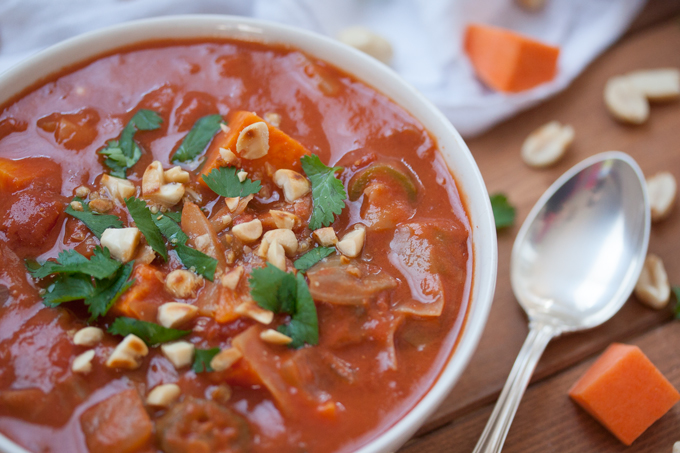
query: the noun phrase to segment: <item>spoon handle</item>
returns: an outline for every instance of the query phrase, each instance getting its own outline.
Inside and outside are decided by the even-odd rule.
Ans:
[[[560,332],[556,327],[546,324],[531,322],[529,333],[520,351],[488,422],[475,448],[473,453],[500,453],[521,399],[525,391],[537,363],[550,340]]]

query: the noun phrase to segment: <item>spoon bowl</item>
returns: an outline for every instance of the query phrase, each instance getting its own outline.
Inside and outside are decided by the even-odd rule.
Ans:
[[[592,328],[610,319],[628,299],[640,274],[647,251],[650,228],[650,210],[643,173],[631,157],[621,152],[607,152],[590,157],[573,167],[557,180],[538,201],[523,224],[514,243],[511,260],[511,282],[514,294],[528,315],[530,330],[474,452],[479,453],[500,452],[521,399],[540,356],[551,339],[563,333]]]
[[[623,153],[611,152],[597,155],[583,161],[559,178],[539,200],[526,219],[514,243],[511,261],[511,281],[514,294],[531,320],[555,323],[564,331],[570,331],[591,328],[607,320],[617,312],[630,295],[644,262],[649,234],[649,217],[643,176],[634,161]]]

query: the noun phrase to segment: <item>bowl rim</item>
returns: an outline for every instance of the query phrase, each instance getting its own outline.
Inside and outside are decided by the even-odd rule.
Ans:
[[[328,37],[305,30],[264,20],[217,14],[192,14],[157,17],[126,22],[85,33],[58,43],[31,56],[0,74],[0,106],[19,99],[54,74],[133,44],[164,40],[203,39],[239,39],[264,43],[288,45],[336,66],[387,97],[417,119],[437,141],[439,150],[456,182],[469,221],[472,238],[473,276],[466,317],[455,345],[434,383],[413,407],[387,429],[360,447],[358,453],[392,452],[406,442],[443,401],[462,374],[478,344],[489,314],[495,289],[497,268],[497,245],[495,225],[488,193],[480,171],[470,151],[460,135],[445,116],[427,99],[387,66],[359,51]],[[9,453],[27,453],[27,451],[0,433],[0,450]]]

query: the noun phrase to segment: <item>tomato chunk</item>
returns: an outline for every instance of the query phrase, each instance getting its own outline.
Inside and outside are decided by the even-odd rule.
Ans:
[[[40,157],[35,157],[16,160],[12,160],[4,158],[0,158],[0,194],[11,193],[21,190],[29,186],[40,187],[46,190],[56,191],[60,191],[62,183],[61,172],[60,166],[49,159]]]
[[[98,134],[97,127],[100,117],[96,110],[92,109],[84,109],[80,111],[72,114],[54,113],[37,121],[37,125],[45,131],[53,134],[57,143],[71,150],[78,150],[90,145],[96,138]]]
[[[90,452],[105,453],[126,453],[136,451],[146,444],[151,438],[153,425],[136,390],[128,389],[112,396],[85,411],[80,418],[81,426]]]
[[[38,247],[45,243],[56,225],[65,207],[62,196],[52,193],[42,193],[37,190],[28,190],[0,199],[0,230],[7,234],[9,239],[29,248]]]

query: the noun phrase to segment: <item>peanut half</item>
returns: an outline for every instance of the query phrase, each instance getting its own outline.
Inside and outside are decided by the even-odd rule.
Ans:
[[[649,117],[649,103],[643,92],[627,76],[616,76],[607,81],[604,92],[604,97],[605,103],[609,111],[615,119],[625,123],[640,124],[644,123]]]
[[[634,289],[635,295],[639,300],[650,307],[658,310],[663,308],[667,305],[670,298],[670,287],[667,275],[661,258],[656,255],[649,253],[646,258],[639,278]]]
[[[557,162],[564,154],[566,150],[571,144],[574,138],[574,129],[569,125],[563,125],[556,121],[551,121],[532,132],[526,139],[522,146],[521,153],[523,161],[531,167],[540,168],[549,166]]]
[[[646,180],[651,211],[651,218],[653,222],[661,221],[669,216],[675,201],[677,189],[676,181],[673,175],[668,172],[660,172],[651,177]]]

